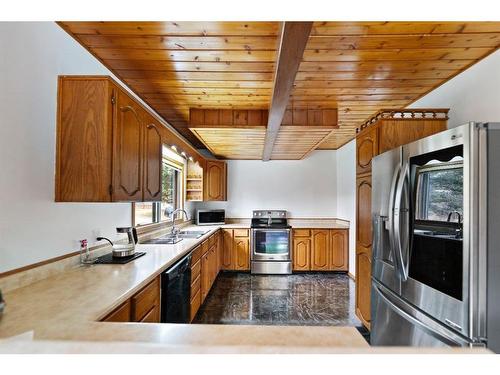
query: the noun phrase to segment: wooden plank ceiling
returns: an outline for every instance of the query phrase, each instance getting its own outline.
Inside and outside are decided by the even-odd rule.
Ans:
[[[494,51],[500,46],[500,22],[315,22],[301,61],[288,107],[291,113],[303,110],[338,108],[338,128],[330,131],[305,127],[283,128],[277,138],[272,158],[301,158],[312,148],[336,149],[355,137],[355,128],[380,109],[395,107],[403,108]],[[127,84],[196,147],[217,146],[221,141],[216,132],[208,128],[190,131],[189,126],[189,108],[244,109],[269,109],[276,60],[280,22],[58,22],[61,26]],[[244,149],[250,138],[256,145],[265,135],[265,129],[242,129],[224,148],[231,149],[231,158],[258,159],[262,158],[260,146]],[[222,126],[226,135],[232,130]]]

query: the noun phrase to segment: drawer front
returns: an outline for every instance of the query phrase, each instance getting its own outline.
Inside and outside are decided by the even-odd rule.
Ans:
[[[133,315],[132,318],[133,321],[141,321],[150,310],[155,306],[159,305],[160,295],[160,286],[159,284],[160,280],[158,276],[156,279],[145,287],[132,298]]]
[[[192,282],[200,275],[201,269],[201,260],[198,260],[197,262],[191,265],[191,282]]]
[[[127,300],[127,301],[117,308],[107,316],[103,319],[103,321],[110,322],[130,322],[131,308],[130,300]]]
[[[143,323],[160,323],[160,308],[158,304],[157,306],[153,307],[144,317],[141,321]]]
[[[193,264],[195,263],[201,258],[202,254],[202,249],[201,245],[198,245],[192,252],[192,257],[191,264]]]
[[[201,288],[201,275],[197,275],[199,276],[192,282],[191,287],[191,294],[189,295],[194,296]]]
[[[293,236],[296,237],[310,237],[311,235],[311,230],[309,229],[293,229]]]
[[[233,236],[236,237],[248,237],[249,235],[249,230],[247,229],[234,229],[233,232]]]
[[[199,290],[194,296],[191,300],[190,307],[190,320],[192,321],[196,315],[197,312],[201,304],[201,290]]]

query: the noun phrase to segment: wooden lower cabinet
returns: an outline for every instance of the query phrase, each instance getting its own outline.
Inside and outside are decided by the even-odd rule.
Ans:
[[[316,271],[324,271],[329,270],[329,262],[330,242],[329,229],[322,229],[320,230],[313,230],[312,233],[311,266],[311,270]]]
[[[293,265],[292,266],[293,270],[298,271],[309,271],[311,268],[310,260],[311,252],[311,240],[309,237],[303,238],[299,237],[293,239],[293,248],[292,261]]]
[[[356,259],[356,313],[364,325],[369,329],[371,317],[370,309],[371,277],[371,255],[369,251],[365,250],[357,250]]]
[[[160,302],[160,275],[154,279],[154,280],[117,308],[105,317],[102,321],[111,322],[133,322],[156,323],[160,323],[160,313],[161,309]]]
[[[127,300],[126,302],[121,305],[103,319],[102,320],[102,321],[111,322],[130,322],[131,310],[131,305],[130,300]]]
[[[222,263],[222,255],[223,251],[222,247],[221,232],[219,231],[211,236],[193,251],[191,270],[191,311],[190,315],[192,321],[196,315],[201,305],[203,304],[221,269]],[[198,260],[194,263],[195,253]]]
[[[222,265],[222,269],[226,270],[241,271],[250,271],[250,246],[249,229],[223,229],[223,244]]]
[[[293,271],[348,271],[348,245],[349,231],[346,229],[293,229],[293,251],[292,255]]]

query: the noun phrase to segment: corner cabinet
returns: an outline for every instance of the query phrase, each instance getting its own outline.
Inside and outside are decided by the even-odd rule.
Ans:
[[[152,115],[108,77],[60,76],[58,84],[58,98],[55,200],[61,202],[103,202],[126,201],[156,201],[160,199],[161,191],[162,138],[159,124]]]
[[[356,272],[355,277],[356,289],[355,298],[356,314],[366,327],[370,328],[371,314],[370,316],[371,303],[370,299],[371,287],[372,245],[372,214],[371,210],[372,196],[372,159],[381,153],[446,129],[448,116],[448,109],[389,109],[380,111],[362,125],[356,137],[356,232],[356,244],[355,248]],[[339,239],[331,237],[331,241],[339,241]]]
[[[227,170],[226,163],[222,161],[207,159],[205,165],[204,172],[203,170],[204,191],[203,195],[204,201],[224,201],[228,198],[226,197],[227,183]]]

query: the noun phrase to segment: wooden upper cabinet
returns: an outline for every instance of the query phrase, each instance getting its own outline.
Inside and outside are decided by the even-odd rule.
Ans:
[[[367,248],[371,247],[372,241],[371,205],[371,192],[372,194],[371,176],[366,176],[356,179],[356,186],[357,209],[356,216],[356,236],[357,244]]]
[[[143,149],[142,145],[143,127],[143,113],[139,106],[125,93],[118,91],[117,97],[116,108],[117,115],[114,136],[113,181],[113,201],[138,201],[142,200],[142,171]]]
[[[330,269],[336,271],[348,271],[348,255],[348,240],[349,242],[348,234],[348,230],[340,229],[342,230],[332,229],[330,232],[330,244],[331,248],[330,259]]]
[[[227,182],[226,175],[226,163],[223,161],[207,160],[205,164],[204,173],[204,201],[222,201],[226,200],[226,186]]]
[[[328,229],[316,229],[312,231],[312,241],[311,264],[311,270],[328,270],[329,266],[330,238]]]
[[[161,200],[162,141],[164,136],[170,137],[166,129],[143,107],[110,78],[102,76],[59,76],[58,99],[56,164],[55,200],[67,202],[153,201]]]
[[[113,141],[112,125],[113,117],[113,87],[107,79],[81,79],[69,77],[59,77],[58,84],[58,101],[57,124],[55,201],[63,202],[111,202],[112,153]]]
[[[162,141],[159,125],[152,116],[147,115],[144,130],[144,147],[145,149],[143,183],[144,190],[143,201],[161,201],[162,183]]]
[[[357,174],[367,173],[371,171],[371,162],[374,156],[376,156],[378,152],[378,129],[375,127],[369,130],[366,130],[356,138],[356,170]]]
[[[379,154],[414,141],[436,133],[447,129],[447,120],[439,119],[435,119],[419,120],[409,119],[407,120],[384,120],[382,125],[379,128]]]

